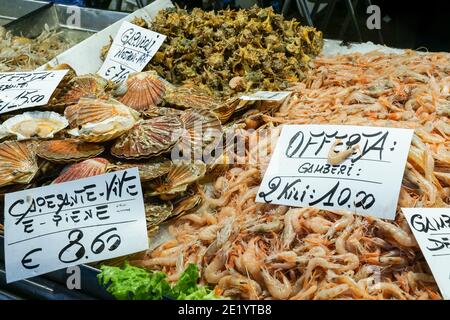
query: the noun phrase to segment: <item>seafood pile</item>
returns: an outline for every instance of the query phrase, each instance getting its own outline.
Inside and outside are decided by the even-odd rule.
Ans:
[[[175,281],[188,263],[196,263],[201,271],[203,282],[215,286],[215,290],[224,296],[243,299],[441,299],[436,283],[399,207],[448,207],[450,203],[450,147],[449,143],[450,85],[450,53],[422,54],[411,52],[401,55],[390,55],[374,52],[366,54],[355,54],[332,57],[317,57],[306,81],[293,87],[294,94],[274,112],[263,114],[258,130],[252,132],[239,128],[239,133],[248,142],[255,138],[258,143],[249,143],[244,157],[245,163],[234,166],[218,177],[211,186],[197,184],[196,194],[202,199],[202,204],[197,210],[171,221],[167,226],[170,236],[156,248],[130,262],[134,265],[168,273],[170,281]],[[293,208],[255,202],[255,197],[280,131],[280,124],[296,124],[323,123],[401,127],[415,129],[404,176],[395,221],[386,221],[372,217],[361,217],[350,212],[321,210],[314,208]],[[260,153],[268,156],[254,159]],[[269,133],[260,138],[263,130]]]
[[[316,56],[322,48],[322,33],[293,21],[285,21],[270,9],[226,10],[215,13],[195,9],[189,14],[178,7],[161,11],[150,25],[138,18],[135,23],[166,35],[166,41],[144,71],[130,74],[125,82],[117,86],[95,74],[77,75],[68,64],[60,65],[54,69],[69,69],[47,105],[17,114],[1,115],[0,131],[0,194],[51,184],[55,184],[134,167],[138,168],[143,189],[148,233],[152,250],[104,262],[111,265],[122,264],[126,259],[132,265],[166,273],[170,282],[177,282],[188,265],[195,263],[200,271],[202,284],[213,287],[215,294],[236,299],[441,299],[436,283],[400,209],[404,207],[448,207],[450,203],[450,93],[450,53],[420,54],[410,51],[400,55],[388,55],[377,52],[330,57]],[[283,124],[326,124],[330,123],[411,128],[415,130],[401,187],[396,220],[390,221],[356,215],[351,212],[289,207],[255,202],[255,198]],[[12,49],[0,49],[0,55],[11,51],[11,57],[2,59],[4,68],[32,68],[46,61],[34,60],[34,43],[2,32],[2,36]],[[292,95],[280,102],[239,100],[239,93],[257,89],[290,90]],[[220,142],[226,147],[208,162],[203,156]],[[14,43],[27,50],[20,59],[13,57]],[[240,141],[244,152],[226,144],[230,136],[232,142]],[[44,49],[55,54],[59,47],[48,44]],[[46,34],[38,44],[42,45],[53,36]]]
[[[63,37],[62,32],[58,32],[49,30],[45,30],[37,37],[33,39],[20,36],[14,36],[4,28],[0,26],[0,72],[19,71],[26,71],[33,70],[51,60],[57,55],[75,44]]]
[[[257,89],[277,90],[286,88],[290,83],[302,80],[310,60],[320,52],[323,46],[322,33],[311,27],[303,26],[296,20],[285,21],[283,16],[273,12],[272,8],[256,8],[236,10],[227,10],[206,12],[197,8],[191,12],[178,8],[161,9],[149,26],[143,19],[136,19],[134,23],[167,36],[166,40],[146,68],[157,71],[159,75],[175,85],[192,83],[214,94],[229,96],[235,93]],[[104,56],[107,52],[109,45],[103,51]]]
[[[149,235],[157,231],[159,224],[170,218],[182,215],[196,208],[202,202],[198,196],[193,196],[192,184],[211,175],[224,164],[219,161],[208,163],[193,158],[195,154],[204,150],[214,142],[214,136],[221,138],[223,130],[221,121],[232,116],[236,108],[235,101],[215,105],[213,109],[208,103],[212,98],[205,95],[195,95],[196,88],[175,87],[150,71],[130,74],[126,82],[113,90],[112,84],[96,75],[90,74],[78,76],[69,65],[58,65],[55,69],[70,69],[47,105],[15,115],[7,114],[1,116],[5,119],[0,125],[0,168],[0,194],[50,184],[55,184],[134,167],[138,167],[142,184],[144,188],[145,206]],[[199,108],[192,108],[192,101],[197,102]],[[203,135],[196,132],[196,126],[201,128]]]

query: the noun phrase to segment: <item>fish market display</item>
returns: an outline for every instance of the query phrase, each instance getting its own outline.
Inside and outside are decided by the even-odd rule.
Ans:
[[[36,155],[32,144],[27,142],[6,141],[0,144],[0,167],[2,168],[0,171],[0,186],[4,186],[12,184],[29,184],[39,170],[37,163]]]
[[[162,77],[174,85],[179,85],[189,81],[213,93],[220,93],[227,96],[237,92],[260,88],[275,90],[286,88],[289,84],[303,79],[310,60],[319,53],[323,46],[322,33],[311,27],[303,26],[296,20],[286,21],[280,14],[275,14],[271,8],[242,9],[237,11],[227,10],[206,12],[197,8],[191,12],[178,8],[162,9],[149,25],[142,19],[134,20],[135,24],[168,36],[155,56],[147,66],[147,70],[154,70]],[[102,52],[102,56],[106,55],[109,45]]]
[[[36,136],[40,138],[53,138],[54,134],[60,131],[69,125],[67,119],[57,113],[48,111],[44,112],[35,111],[33,112],[26,112],[8,119],[0,127],[1,132],[7,135],[15,135],[18,140],[26,140]]]
[[[98,276],[99,281],[105,285],[111,283],[106,290],[119,300],[160,300],[166,298],[178,300],[217,300],[223,298],[207,287],[198,284],[199,276],[199,272],[195,264],[190,264],[183,272],[178,282],[174,284],[169,283],[165,274],[161,272],[149,272],[143,269],[126,264],[123,269],[117,267],[103,266],[101,272]]]
[[[161,102],[166,90],[167,85],[163,80],[159,78],[155,71],[149,71],[147,72],[139,72],[130,74],[125,82],[118,88],[117,92],[123,92],[123,95],[118,99],[123,103],[138,111],[143,112],[155,106]]]
[[[49,30],[44,30],[38,37],[31,39],[20,36],[14,36],[4,28],[0,26],[0,72],[15,71],[23,70],[24,71],[33,70],[49,61],[63,51],[75,44],[75,43],[67,40],[62,34],[62,32],[57,32]]]
[[[74,162],[87,159],[101,154],[104,150],[103,146],[91,143],[87,143],[79,140],[67,138],[63,140],[52,140],[44,141],[40,142],[36,150],[38,156],[51,162],[59,163]]]
[[[401,55],[388,55],[375,52],[367,54],[355,54],[333,57],[318,57],[306,81],[293,87],[294,94],[271,114],[263,114],[259,129],[252,133],[242,129],[236,129],[248,141],[255,138],[259,131],[266,130],[272,133],[246,149],[245,164],[236,165],[217,178],[211,186],[197,184],[196,194],[202,198],[202,205],[191,213],[183,215],[168,225],[172,237],[142,258],[131,261],[132,265],[166,272],[173,282],[187,263],[198,264],[204,283],[214,286],[216,291],[227,297],[245,299],[441,299],[436,283],[400,209],[394,222],[370,217],[362,217],[349,212],[320,210],[315,208],[294,208],[255,202],[255,197],[280,131],[279,123],[322,123],[384,126],[414,128],[415,132],[401,189],[398,207],[448,207],[450,203],[449,167],[450,163],[449,122],[450,54],[442,53],[421,55],[411,52]],[[266,149],[268,156],[256,160],[259,149]]]
[[[168,36],[144,71],[130,74],[126,81],[117,86],[95,74],[78,75],[68,64],[57,65],[54,69],[69,70],[46,106],[0,115],[0,194],[70,181],[136,167],[141,180],[150,250],[105,261],[99,279],[103,284],[112,283],[108,290],[118,299],[160,299],[164,297],[181,299],[442,299],[435,280],[401,211],[401,207],[448,207],[450,203],[450,53],[407,53],[398,55],[375,52],[328,57],[319,55],[323,45],[321,33],[294,20],[288,21],[270,9],[225,10],[214,13],[195,9],[191,12],[178,8],[161,10],[150,24],[142,19],[135,19],[134,23]],[[408,128],[414,129],[399,198],[396,219],[392,221],[360,216],[349,212],[256,203],[255,198],[283,124],[338,124]],[[44,63],[65,46],[55,33],[46,32],[36,40],[14,37],[0,28],[0,65],[3,71],[34,68]],[[246,101],[239,99],[243,92],[253,93],[258,90],[289,90],[292,94],[280,101]],[[353,150],[337,153],[333,145],[329,155],[330,163],[341,163]],[[222,151],[211,152],[219,143],[224,143]],[[208,152],[217,156],[212,161],[207,161]],[[109,50],[107,45],[101,52],[104,57]]]

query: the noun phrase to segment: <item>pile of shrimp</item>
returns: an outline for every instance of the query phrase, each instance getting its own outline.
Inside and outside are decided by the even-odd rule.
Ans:
[[[201,271],[202,282],[215,287],[216,293],[236,299],[442,299],[429,268],[399,207],[445,207],[449,205],[450,183],[449,121],[450,54],[437,53],[421,55],[410,51],[402,55],[389,55],[373,52],[366,54],[356,54],[317,58],[307,80],[293,88],[294,92],[274,113],[264,115],[265,124],[255,132],[239,131],[248,140],[257,139],[257,143],[247,143],[246,162],[236,165],[217,178],[211,186],[197,185],[197,191],[203,198],[202,206],[195,212],[182,216],[170,224],[169,232],[174,237],[130,263],[153,270],[161,270],[167,273],[170,281],[176,281],[188,263],[196,263]],[[326,123],[414,128],[415,132],[406,167],[395,221],[359,216],[350,212],[321,210],[316,208],[296,208],[255,202],[255,197],[280,131],[280,124],[295,124]],[[258,134],[262,129],[271,132],[262,138]]]
[[[19,71],[31,71],[44,64],[54,58],[54,57],[74,44],[64,39],[62,32],[57,32],[48,30],[44,30],[39,36],[34,39],[18,36],[14,36],[4,28],[0,26],[0,72]]]

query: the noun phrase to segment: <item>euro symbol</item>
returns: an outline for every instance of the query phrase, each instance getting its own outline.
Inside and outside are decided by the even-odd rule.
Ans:
[[[40,266],[39,264],[31,265],[30,264],[32,263],[32,259],[28,257],[36,252],[41,251],[42,251],[42,248],[38,248],[32,250],[25,255],[21,261],[23,267],[27,269],[34,269]]]

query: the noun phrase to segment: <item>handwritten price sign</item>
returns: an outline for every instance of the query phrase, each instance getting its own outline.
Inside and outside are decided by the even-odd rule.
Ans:
[[[47,104],[52,94],[68,70],[57,70],[53,71],[16,72],[4,72],[0,73],[0,114],[34,106],[39,106]]]
[[[444,299],[450,300],[450,208],[401,208],[417,241],[438,285]]]
[[[349,126],[327,125],[285,125],[283,128],[257,196],[257,201],[261,202],[301,207],[313,206],[323,209],[352,211],[362,215],[370,215],[394,220],[402,178],[412,136],[413,130],[405,129]],[[337,155],[348,154],[338,163],[329,161]],[[330,158],[330,149],[333,151]]]
[[[450,300],[450,212],[450,208],[401,208],[427,262],[439,287],[444,299]]]
[[[5,195],[5,250],[7,283],[15,281],[83,263],[104,260],[145,250],[148,246],[144,206],[139,176],[137,168],[130,169],[74,181],[11,193]]]
[[[122,25],[112,44],[107,56],[102,66],[98,72],[99,75],[116,83],[120,83],[127,79],[129,73],[141,71],[151,59],[165,40],[166,36],[135,25],[126,21]]]

